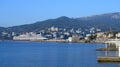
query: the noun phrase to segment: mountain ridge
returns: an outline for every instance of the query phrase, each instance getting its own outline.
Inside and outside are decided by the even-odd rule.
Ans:
[[[49,28],[52,26],[54,26],[62,28],[80,28],[84,29],[89,27],[93,27],[102,29],[102,31],[109,31],[110,27],[111,29],[112,27],[113,31],[120,31],[119,26],[120,28],[120,12],[116,12],[114,13],[107,13],[98,15],[94,15],[85,17],[75,18],[71,18],[64,16],[59,17],[54,19],[50,19],[42,21],[39,21],[32,24],[28,24],[16,26],[4,28],[2,27],[0,28],[0,32],[4,31],[11,32],[27,32],[38,31]]]

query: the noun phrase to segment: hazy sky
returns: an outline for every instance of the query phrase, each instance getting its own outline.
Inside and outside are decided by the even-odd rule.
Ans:
[[[120,0],[0,0],[0,26],[6,27],[11,26],[26,24],[35,23],[33,22],[40,21],[52,18],[56,18],[61,16],[76,17],[88,16],[98,14],[108,13],[115,12],[120,12]]]

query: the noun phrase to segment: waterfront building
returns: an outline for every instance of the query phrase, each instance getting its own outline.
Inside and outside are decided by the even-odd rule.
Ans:
[[[98,39],[99,38],[106,38],[106,34],[103,32],[98,32],[100,33],[96,33]]]
[[[109,33],[107,37],[110,38],[114,37],[113,33]]]
[[[68,40],[68,42],[72,42],[72,37],[70,37],[66,40]]]
[[[86,34],[85,40],[90,40],[90,38],[91,34]]]
[[[79,36],[77,34],[73,34],[72,37],[72,42],[79,42]]]
[[[64,37],[64,35],[62,35],[61,34],[60,39],[63,39]]]
[[[6,32],[2,32],[2,36],[5,36],[9,34]]]
[[[96,33],[96,42],[104,43],[104,40],[105,42],[108,38],[107,39],[107,34],[104,32],[98,32],[100,33]]]
[[[17,34],[14,32],[12,32],[12,36],[15,36]]]
[[[68,37],[67,41],[70,42],[79,42],[79,38],[77,34],[73,34],[72,37]]]
[[[118,38],[120,38],[120,33],[117,33],[116,36]]]

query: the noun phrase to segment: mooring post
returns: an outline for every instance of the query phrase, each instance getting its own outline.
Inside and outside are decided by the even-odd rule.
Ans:
[[[106,43],[106,47],[105,56],[108,56],[107,52],[108,54],[107,50],[107,46],[108,46]]]

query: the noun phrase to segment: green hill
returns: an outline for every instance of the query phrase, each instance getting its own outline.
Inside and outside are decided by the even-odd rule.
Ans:
[[[50,19],[43,21],[39,21],[35,23],[31,24],[16,26],[5,28],[7,29],[2,28],[2,30],[1,29],[0,27],[0,31],[1,31],[5,30],[9,32],[28,32],[35,31],[39,31],[43,29],[46,29],[52,26],[54,26],[62,28],[80,28],[85,29],[91,27],[99,28],[103,30],[101,31],[109,31],[110,28],[112,28],[112,31],[120,31],[120,13],[118,12],[114,13],[110,13],[98,15],[89,16],[87,17],[75,18],[71,18],[63,16],[55,19]]]

